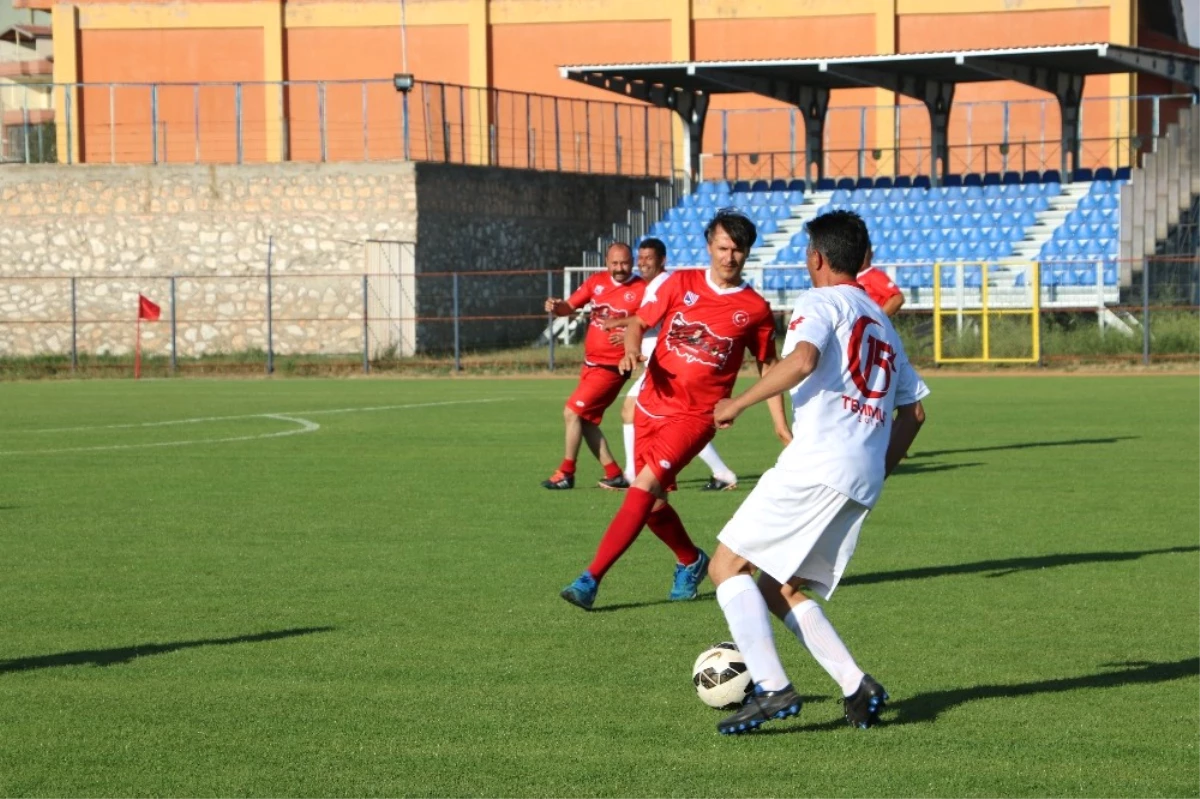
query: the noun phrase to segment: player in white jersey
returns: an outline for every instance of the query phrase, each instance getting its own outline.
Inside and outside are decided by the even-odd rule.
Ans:
[[[660,239],[651,237],[642,240],[638,246],[637,259],[638,269],[642,277],[649,284],[646,291],[651,292],[668,276],[665,270],[667,256],[666,247]],[[645,381],[646,372],[644,369],[628,390],[622,408],[623,434],[625,450],[625,479],[631,484],[635,475],[634,462],[634,417],[637,397]],[[721,458],[711,441],[698,455],[708,466],[711,472],[710,480],[700,489],[707,491],[728,491],[737,489],[737,477]],[[660,328],[656,327],[646,331],[642,341],[641,353],[647,364],[655,349]],[[605,326],[611,329],[619,326],[619,320],[610,320]]]
[[[723,734],[745,733],[772,719],[798,714],[802,702],[785,674],[774,645],[769,613],[777,615],[843,690],[845,719],[861,729],[874,725],[888,697],[883,687],[860,669],[819,606],[804,590],[829,600],[854,551],[862,524],[879,498],[885,477],[899,463],[925,418],[921,400],[930,392],[908,362],[902,343],[885,314],[854,280],[870,242],[866,226],[854,212],[836,211],[809,221],[807,264],[814,288],[800,298],[791,318],[780,363],[744,394],[717,404],[713,418],[718,427],[728,427],[745,408],[790,389],[794,416],[793,439],[721,532],[708,572],[717,588],[717,599],[756,686],[739,711],[717,724]],[[757,586],[752,576],[756,568],[762,571]]]

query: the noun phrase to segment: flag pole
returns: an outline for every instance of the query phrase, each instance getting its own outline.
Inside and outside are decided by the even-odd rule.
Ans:
[[[140,379],[141,366],[140,343],[140,339],[141,315],[139,310],[139,315],[136,324],[135,356],[134,371],[134,379]]]

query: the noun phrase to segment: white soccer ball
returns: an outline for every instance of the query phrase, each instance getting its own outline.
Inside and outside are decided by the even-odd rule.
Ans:
[[[735,644],[731,642],[722,642],[711,647],[700,654],[693,667],[693,683],[701,700],[712,708],[723,708],[741,704],[747,694],[753,690],[753,684],[745,662]]]

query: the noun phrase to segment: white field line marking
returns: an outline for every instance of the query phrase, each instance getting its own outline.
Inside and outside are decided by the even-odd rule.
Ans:
[[[0,456],[61,454],[66,453],[127,450],[145,448],[186,446],[190,445],[239,442],[277,438],[314,432],[320,429],[320,425],[300,416],[362,412],[498,402],[508,398],[453,401],[353,408],[329,409],[297,412],[252,414],[217,417],[204,417],[171,421],[23,431],[33,433],[65,432],[152,427],[183,424],[192,424],[215,421],[268,418],[293,423],[299,427],[278,432],[212,439],[193,439],[158,442],[49,449],[44,450],[0,451]]]
[[[80,432],[100,430],[145,428],[204,423],[219,421],[261,418],[279,414],[261,413],[255,414],[203,417],[153,422],[59,428],[39,429],[20,431],[8,431],[8,435],[21,434]],[[495,399],[484,399],[407,404],[353,408],[327,409],[283,412],[300,416],[324,415],[447,406],[466,404],[478,404],[505,401],[509,398],[497,398]]]
[[[25,455],[40,455],[85,452],[123,450],[160,447],[172,447],[192,445],[237,442],[275,438],[313,432],[321,429],[319,424],[302,418],[278,414],[260,414],[257,418],[267,418],[290,422],[300,426],[295,428],[279,432],[242,436],[211,439],[200,439],[132,444],[66,448],[42,450],[12,451],[0,451],[0,456]]]

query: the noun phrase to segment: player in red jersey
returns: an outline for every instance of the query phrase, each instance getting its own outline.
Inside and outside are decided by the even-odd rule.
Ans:
[[[693,544],[679,517],[666,499],[677,475],[714,436],[713,409],[718,401],[730,396],[747,348],[756,360],[761,376],[777,361],[774,320],[769,304],[741,279],[745,261],[757,236],[753,221],[731,209],[718,212],[705,231],[710,257],[709,270],[678,270],[659,283],[627,325],[621,371],[629,374],[642,359],[640,349],[644,331],[661,324],[662,330],[646,368],[646,381],[638,397],[635,424],[635,478],[620,508],[605,532],[591,565],[560,594],[567,601],[585,609],[592,608],[600,581],[646,526],[674,552],[677,562],[669,600],[688,600],[697,597],[697,587],[707,573],[708,556]],[[777,434],[786,442],[792,439],[780,395],[768,403]]]
[[[627,488],[628,484],[599,426],[605,411],[617,397],[629,376],[617,369],[625,350],[621,343],[613,343],[605,326],[606,319],[631,317],[640,306],[646,284],[641,278],[633,275],[633,260],[631,248],[623,243],[613,243],[606,252],[606,271],[591,276],[566,300],[550,298],[545,301],[545,310],[558,316],[567,316],[591,303],[591,310],[585,341],[585,358],[578,385],[566,402],[563,413],[566,430],[564,459],[554,474],[541,484],[549,490],[573,489],[577,455],[583,440],[605,469],[605,478],[599,483],[606,488]]]
[[[904,304],[904,294],[889,277],[886,273],[873,267],[872,263],[873,255],[872,249],[868,248],[867,254],[862,263],[856,279],[858,284],[865,290],[867,294],[884,312],[889,318],[893,317]]]

